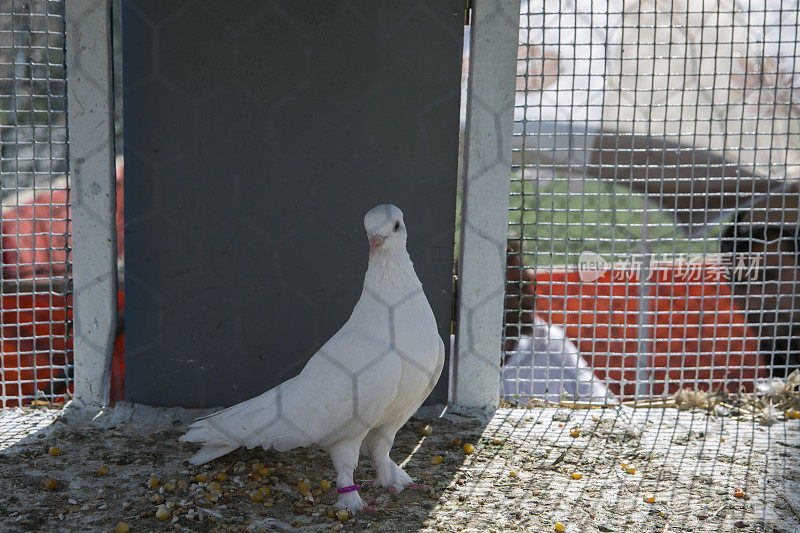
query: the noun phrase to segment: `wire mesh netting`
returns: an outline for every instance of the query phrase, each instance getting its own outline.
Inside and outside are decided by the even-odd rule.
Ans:
[[[64,22],[64,4],[59,0],[0,1],[0,199],[0,270],[2,277],[0,296],[0,408],[37,402],[58,403],[68,397],[71,384],[71,331],[69,193],[67,174],[67,133]]]
[[[771,378],[788,376],[800,363],[798,280],[798,180],[800,173],[800,90],[797,72],[800,44],[797,37],[798,11],[797,2],[719,1],[633,1],[534,0],[522,2],[516,93],[515,134],[510,205],[502,396],[520,406],[533,400],[611,403],[670,395],[685,389],[733,393],[765,390]]]
[[[800,154],[798,2],[699,0],[638,1],[524,0],[521,8],[508,243],[501,397],[512,406],[614,407],[589,411],[559,410],[564,449],[556,459],[587,473],[604,503],[595,506],[590,489],[573,498],[574,491],[555,481],[543,488],[576,505],[594,509],[590,516],[618,516],[614,530],[638,530],[630,516],[645,512],[654,528],[706,531],[746,529],[770,531],[796,528],[796,463],[783,449],[795,440],[800,362],[798,280],[798,186]],[[630,440],[602,435],[603,422],[645,433]],[[614,457],[616,444],[631,448]]]

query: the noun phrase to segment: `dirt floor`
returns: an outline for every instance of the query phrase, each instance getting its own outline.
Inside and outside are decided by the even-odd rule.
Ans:
[[[75,413],[44,409],[6,409],[0,415],[0,481],[0,531],[112,531],[123,521],[134,531],[263,531],[267,530],[402,531],[557,531],[561,523],[566,531],[800,531],[800,420],[778,415],[770,426],[736,412],[710,415],[704,410],[610,408],[574,410],[564,408],[500,409],[491,418],[455,414],[439,408],[424,408],[400,433],[392,454],[415,479],[432,487],[432,493],[407,490],[394,497],[382,490],[362,489],[363,496],[378,499],[376,515],[362,514],[342,520],[330,515],[336,490],[319,488],[335,478],[328,456],[323,451],[302,449],[286,453],[241,450],[198,469],[186,462],[194,447],[177,443],[186,423],[203,412],[124,405],[81,424]],[[363,482],[375,475],[368,460],[363,459],[355,478]],[[46,489],[48,477],[57,481],[58,487]],[[465,454],[464,444],[472,444],[474,452]],[[50,455],[54,446],[62,453]]]

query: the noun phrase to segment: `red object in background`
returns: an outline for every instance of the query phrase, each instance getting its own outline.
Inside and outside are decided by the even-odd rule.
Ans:
[[[2,259],[2,278],[9,280],[19,279],[24,280],[38,279],[45,280],[51,277],[62,277],[66,274],[67,252],[67,237],[68,195],[66,189],[50,192],[44,192],[32,199],[30,204],[10,209],[3,209],[0,218],[0,251]]]
[[[112,405],[119,401],[124,401],[124,329],[118,326],[118,333],[115,339],[111,371],[110,400]],[[118,301],[118,317],[124,317],[124,290],[120,288],[117,295]]]
[[[72,383],[64,371],[67,365],[72,363],[72,337],[65,324],[72,319],[72,297],[50,292],[24,288],[18,293],[6,293],[0,300],[0,368],[3,372],[4,396],[34,396],[37,387],[46,394],[63,395],[68,382],[72,393]],[[28,198],[19,197],[20,207],[7,208],[0,210],[0,255],[3,279],[27,282],[45,282],[52,278],[66,278],[69,274],[67,248],[72,242],[67,237],[70,214],[66,180],[53,183],[53,190],[44,191]],[[124,333],[120,331],[115,342],[111,376],[111,403],[124,398]],[[122,257],[124,250],[123,231],[124,227],[123,168],[119,163],[116,174],[117,202],[116,225],[118,258]],[[121,314],[124,307],[124,293],[121,287],[118,291],[118,308]],[[17,405],[17,400],[5,401],[5,408]],[[19,366],[31,368],[20,371]],[[20,384],[20,380],[32,382]]]
[[[67,334],[66,321],[71,318],[70,298],[55,294],[44,293],[4,294],[0,300],[0,310],[2,321],[0,328],[1,367],[3,372],[3,395],[8,396],[33,396],[37,389],[47,394],[64,394],[67,387],[67,377],[64,372],[72,349],[72,339]],[[9,407],[18,405],[17,400],[8,400],[4,406]]]
[[[734,306],[729,288],[718,265],[706,264],[700,268],[656,267],[649,283],[654,308],[649,322],[652,334],[654,395],[677,392],[685,380],[690,387],[698,381],[697,389],[717,389],[726,382],[729,392],[753,391],[755,378],[767,375],[764,363],[758,353],[758,339],[746,323],[744,314]],[[536,313],[549,323],[564,327],[568,336],[577,346],[599,379],[608,380],[612,393],[628,398],[634,395],[638,358],[639,314],[639,285],[637,272],[617,269],[599,272],[597,281],[583,282],[577,270],[532,272],[533,284],[524,284],[523,293],[532,296]]]

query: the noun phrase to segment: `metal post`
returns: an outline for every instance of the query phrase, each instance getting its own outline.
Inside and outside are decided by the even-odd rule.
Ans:
[[[109,0],[78,1],[66,1],[65,17],[66,27],[67,97],[69,140],[70,195],[73,237],[72,248],[74,295],[75,404],[79,407],[99,408],[108,404],[110,370],[116,325],[116,297],[117,283],[116,260],[113,83],[111,53],[111,5]]]
[[[518,0],[477,0],[473,2],[465,148],[465,169],[462,196],[461,246],[459,261],[459,282],[453,398],[453,404],[466,407],[497,407],[499,398],[502,326],[505,280],[515,87],[520,5]]]
[[[652,256],[649,240],[649,219],[648,212],[649,205],[647,202],[642,213],[643,221],[641,247],[642,260],[637,271],[639,286],[638,317],[637,344],[637,369],[635,381],[636,389],[636,399],[645,399],[651,397],[654,387],[653,328],[651,324],[655,324],[654,309],[653,301],[655,296],[653,288],[654,278],[653,266],[651,262]],[[625,378],[623,374],[622,383],[623,392],[625,385]]]

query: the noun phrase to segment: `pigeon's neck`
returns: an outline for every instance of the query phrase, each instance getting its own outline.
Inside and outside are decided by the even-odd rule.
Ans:
[[[365,278],[364,288],[379,292],[392,291],[421,287],[421,283],[414,270],[412,262],[407,250],[393,250],[376,253],[369,263]]]

